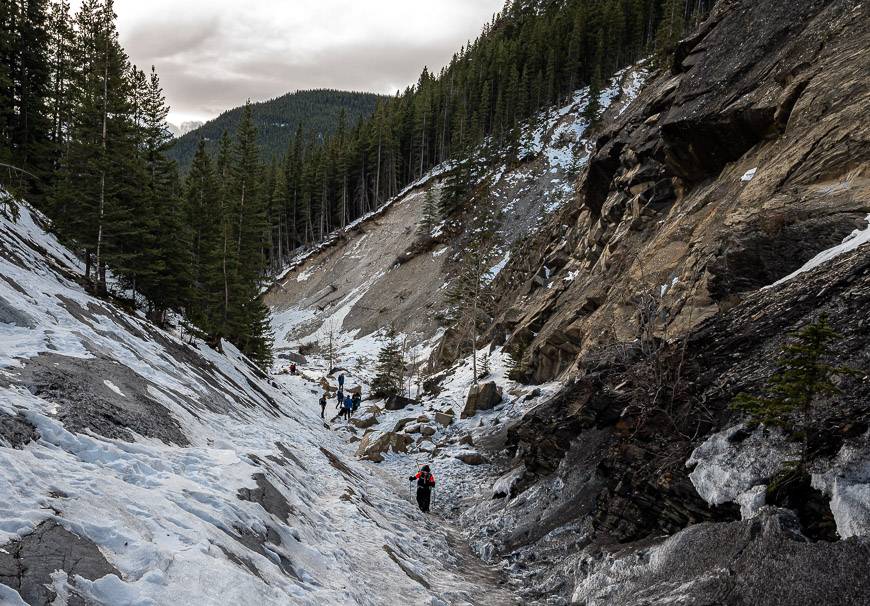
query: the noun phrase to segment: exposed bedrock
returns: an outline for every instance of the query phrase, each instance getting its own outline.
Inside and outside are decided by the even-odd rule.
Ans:
[[[537,383],[579,374],[592,352],[634,341],[639,335],[643,301],[654,301],[652,333],[665,340],[685,335],[712,316],[741,302],[753,291],[786,277],[820,252],[838,244],[854,230],[865,227],[870,208],[870,86],[870,35],[862,25],[870,18],[870,7],[855,0],[751,3],[747,0],[720,0],[707,23],[680,45],[673,68],[660,70],[625,113],[603,115],[604,128],[578,182],[576,203],[567,207],[525,243],[523,259],[513,259],[496,282],[500,308],[489,338],[523,352],[527,379]]]
[[[111,574],[120,576],[119,572],[108,562],[95,544],[72,533],[53,521],[48,521],[41,524],[31,533],[18,540],[0,547],[0,583],[17,591],[25,602],[33,606],[48,606],[54,603],[59,593],[68,596],[64,603],[70,606],[84,606],[88,603],[75,593],[75,575],[88,580],[96,580]],[[66,579],[59,578],[58,573],[66,573]]]

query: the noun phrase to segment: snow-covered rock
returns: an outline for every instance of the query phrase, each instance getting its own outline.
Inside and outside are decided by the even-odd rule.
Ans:
[[[737,496],[736,501],[740,506],[742,520],[750,519],[758,514],[766,504],[767,488],[766,484],[760,484],[744,492]]]
[[[399,453],[406,453],[413,440],[409,435],[390,432],[373,432],[365,435],[359,443],[357,451],[357,456],[361,458],[376,462],[383,461],[383,455],[388,452]]]
[[[784,463],[797,459],[801,446],[790,441],[778,431],[758,428],[750,432],[741,424],[710,436],[705,442],[695,449],[686,463],[687,467],[695,466],[689,477],[699,495],[710,505],[720,505],[724,503],[737,501],[738,497],[757,486],[766,483],[783,469]],[[748,502],[752,499],[748,496],[743,498]]]
[[[526,466],[523,464],[518,467],[508,472],[496,480],[492,488],[492,494],[493,498],[499,498],[512,497],[515,485],[522,479],[526,471]]]
[[[839,536],[844,539],[854,536],[870,536],[870,435],[865,435],[859,442],[844,445],[828,470],[812,474],[812,486],[830,496],[831,500],[830,506],[836,523]]]
[[[746,604],[821,604],[862,603],[870,584],[863,575],[854,576],[851,571],[856,561],[866,561],[868,544],[866,539],[833,543],[813,543],[801,534],[798,518],[791,511],[767,507],[751,520],[720,524],[697,524],[659,542],[637,546],[588,549],[577,570],[577,581],[571,604],[586,606],[646,606],[652,604],[684,605],[737,603]],[[737,602],[729,601],[728,596],[740,596]]]
[[[435,417],[435,421],[444,427],[448,427],[453,424],[454,420],[454,414],[448,414],[443,412],[437,411],[434,416]]]

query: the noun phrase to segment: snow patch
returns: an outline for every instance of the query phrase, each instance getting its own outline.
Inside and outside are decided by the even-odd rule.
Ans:
[[[103,382],[107,387],[118,395],[122,397],[127,397],[118,386],[116,386],[111,380],[106,379]]]
[[[765,287],[765,289],[777,286],[791,280],[797,276],[816,268],[842,255],[855,250],[864,245],[870,243],[870,214],[864,219],[868,222],[868,226],[862,230],[854,230],[850,235],[845,238],[841,244],[821,252],[807,262],[799,269],[769,286]]]

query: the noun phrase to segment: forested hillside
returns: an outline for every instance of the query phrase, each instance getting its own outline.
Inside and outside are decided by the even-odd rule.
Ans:
[[[380,100],[371,118],[353,123],[339,119],[334,134],[323,142],[306,134],[318,122],[306,123],[290,141],[284,158],[264,163],[257,125],[258,108],[250,105],[225,119],[239,121],[234,133],[222,132],[214,159],[203,141],[196,150],[185,184],[169,154],[170,138],[166,125],[167,111],[157,73],[133,67],[118,40],[112,0],[86,0],[73,17],[68,0],[17,0],[3,4],[0,62],[0,157],[5,165],[4,186],[27,197],[55,221],[55,228],[85,259],[85,278],[96,293],[107,294],[114,279],[114,294],[145,303],[153,319],[162,324],[169,311],[182,311],[194,330],[217,343],[222,336],[263,364],[271,354],[266,311],[259,298],[260,284],[269,272],[279,270],[291,255],[374,208],[438,164],[479,149],[477,162],[486,162],[487,148],[506,148],[516,161],[521,147],[519,124],[588,84],[593,98],[611,73],[645,55],[671,47],[709,8],[710,0],[636,0],[511,2],[437,76],[424,67],[418,82],[393,99]],[[474,184],[470,162],[454,168],[440,213],[461,211]],[[593,102],[586,113],[593,120],[598,112]]]
[[[156,70],[147,73],[131,64],[118,39],[112,0],[85,0],[76,15],[71,15],[69,0],[19,0],[3,3],[0,44],[0,109],[2,124],[0,155],[4,164],[3,187],[25,197],[54,220],[54,229],[84,258],[84,279],[93,293],[123,297],[132,305],[144,305],[153,321],[163,324],[169,311],[185,311],[194,332],[206,335],[216,344],[225,337],[262,364],[270,360],[270,342],[266,325],[267,311],[259,301],[259,282],[266,269],[264,241],[267,227],[265,209],[252,182],[259,181],[259,157],[249,113],[233,140],[228,139],[219,166],[221,179],[210,181],[207,193],[198,189],[195,180],[183,187],[175,164],[165,153],[171,139],[165,123],[168,112]],[[197,229],[204,216],[213,221],[207,238]]]
[[[372,210],[433,167],[447,160],[462,158],[484,141],[489,148],[509,147],[516,158],[520,149],[519,126],[542,110],[570,96],[577,89],[590,84],[594,94],[614,72],[644,56],[671,48],[711,7],[713,0],[633,0],[512,1],[485,26],[480,37],[456,53],[450,63],[436,75],[424,68],[418,82],[393,99],[379,104],[372,118],[313,147],[297,139],[284,159],[280,178],[271,183],[271,266],[280,268],[289,252],[322,239],[325,234]],[[465,203],[473,179],[470,166],[455,170],[442,212],[454,213]],[[589,109],[590,119],[598,113],[594,104]]]
[[[268,101],[251,104],[253,120],[257,131],[257,141],[263,161],[285,156],[290,138],[305,138],[318,142],[372,114],[379,98],[376,94],[328,90],[310,90],[291,93]],[[175,140],[167,153],[168,157],[176,161],[183,175],[188,172],[200,140],[206,140],[206,150],[213,156],[217,153],[219,140],[224,132],[235,133],[242,119],[244,108],[240,107],[225,112],[213,120]]]

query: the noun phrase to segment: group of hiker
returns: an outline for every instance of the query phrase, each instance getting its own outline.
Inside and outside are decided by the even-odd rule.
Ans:
[[[343,418],[349,421],[354,413],[358,410],[362,400],[361,392],[357,391],[353,393],[345,393],[344,388],[345,377],[341,373],[338,378],[339,385],[336,395],[336,408],[338,412],[331,420],[331,422],[341,418]],[[321,418],[325,420],[325,410],[330,398],[328,392],[324,391],[319,402],[321,409]]]
[[[435,477],[428,465],[423,465],[417,474],[409,477],[409,482],[416,482],[416,500],[421,512],[429,513],[431,502],[431,495],[435,485]],[[358,411],[362,398],[359,390],[346,394],[344,390],[345,380],[344,374],[338,374],[338,388],[336,394],[336,408],[339,412],[330,420],[333,422],[340,418],[350,420],[354,412]],[[321,419],[325,419],[325,411],[330,399],[329,391],[325,390],[320,397]]]

